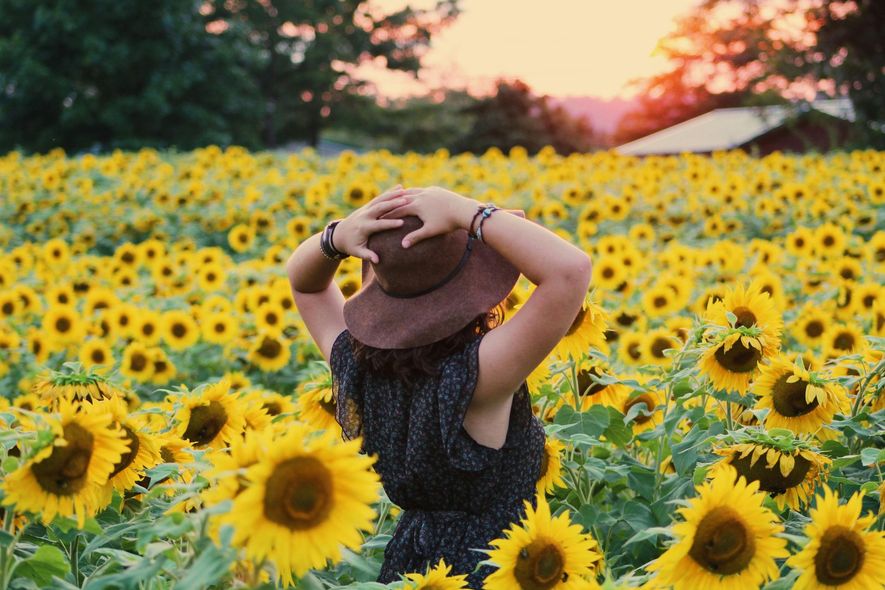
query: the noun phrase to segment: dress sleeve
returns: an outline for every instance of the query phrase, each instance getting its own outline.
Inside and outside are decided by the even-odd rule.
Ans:
[[[361,435],[362,427],[362,391],[357,382],[358,371],[353,354],[350,333],[345,329],[336,338],[330,352],[330,365],[332,380],[332,392],[336,407],[336,420],[341,427],[343,438],[349,440]]]
[[[470,403],[478,381],[479,363],[478,351],[481,337],[468,344],[463,351],[454,355],[445,361],[442,371],[438,393],[438,405],[443,449],[451,465],[458,469],[475,472],[482,471],[492,465],[503,454],[503,449],[496,449],[483,445],[472,438],[463,425],[464,416]]]

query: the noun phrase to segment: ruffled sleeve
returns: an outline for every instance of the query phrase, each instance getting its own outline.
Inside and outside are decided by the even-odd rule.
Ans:
[[[342,435],[345,440],[351,440],[362,434],[362,391],[358,384],[358,368],[353,355],[351,338],[349,331],[345,329],[336,338],[330,352],[330,367],[332,378],[332,391],[336,406],[336,420],[342,429]]]
[[[462,350],[445,361],[442,369],[437,398],[443,449],[451,465],[458,469],[475,472],[482,471],[499,461],[504,449],[496,449],[481,444],[471,437],[463,425],[463,420],[474,393],[478,379],[479,367],[478,350],[482,337],[478,337]]]

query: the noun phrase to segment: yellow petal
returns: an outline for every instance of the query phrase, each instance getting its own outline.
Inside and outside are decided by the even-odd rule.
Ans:
[[[799,376],[795,374],[794,374],[789,377],[786,380],[787,383],[794,383],[800,380]]]
[[[780,471],[783,477],[787,477],[793,469],[795,464],[795,460],[793,456],[787,455],[785,454],[781,456],[780,463]]]

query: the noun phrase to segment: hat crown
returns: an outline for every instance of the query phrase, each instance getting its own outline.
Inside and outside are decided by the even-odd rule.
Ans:
[[[363,283],[370,268],[380,286],[388,293],[406,295],[427,289],[447,276],[459,263],[464,254],[468,238],[466,230],[460,229],[421,240],[408,248],[402,248],[402,240],[406,235],[423,226],[423,222],[418,216],[404,216],[402,224],[398,227],[373,233],[369,236],[367,247],[378,255],[380,262],[363,265]]]

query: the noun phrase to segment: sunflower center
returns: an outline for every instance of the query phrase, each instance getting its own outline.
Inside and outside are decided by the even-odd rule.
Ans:
[[[142,353],[136,352],[132,354],[130,361],[130,368],[134,371],[138,372],[144,370],[147,365],[147,359]]]
[[[171,333],[177,338],[181,338],[187,334],[187,328],[181,323],[174,323],[171,328]]]
[[[823,325],[820,321],[816,320],[812,320],[806,324],[805,329],[806,334],[810,337],[815,338],[819,337],[823,333],[824,329]]]
[[[267,518],[292,530],[301,530],[314,528],[326,520],[333,506],[333,483],[331,475],[327,468],[317,458],[306,456],[299,456],[285,461],[276,466],[272,474],[267,480],[264,501],[264,513]]]
[[[591,374],[597,378],[603,375],[598,371],[597,367],[592,367],[588,370],[582,369],[577,373],[577,378],[579,393],[582,396],[591,396],[601,391],[607,387],[606,385],[595,381],[591,378]]]
[[[280,404],[276,402],[267,402],[262,405],[269,415],[274,416],[279,415],[282,411]]]
[[[336,416],[336,405],[332,399],[328,400],[321,398],[319,402],[320,407],[326,412],[332,416]]]
[[[735,574],[745,569],[755,555],[755,541],[744,522],[732,508],[725,506],[718,506],[704,516],[697,528],[689,554],[698,564],[712,572],[723,575]]]
[[[549,464],[549,455],[548,451],[545,446],[541,461],[539,479],[543,478],[546,475]]]
[[[196,407],[191,410],[191,416],[183,437],[196,445],[205,445],[212,441],[222,429],[227,421],[227,414],[221,403],[213,400],[206,404]]]
[[[282,346],[276,339],[265,336],[263,339],[261,344],[257,351],[259,355],[265,358],[273,359],[278,357],[282,350]]]
[[[669,339],[661,337],[657,337],[652,343],[650,348],[652,355],[656,358],[663,359],[667,357],[663,353],[664,350],[673,347],[672,343]]]
[[[757,321],[755,314],[748,308],[743,306],[739,306],[732,310],[736,317],[735,327],[751,327],[755,325]]]
[[[760,481],[760,490],[776,495],[782,494],[803,482],[812,465],[811,461],[799,454],[794,457],[794,467],[785,477],[780,470],[779,464],[775,464],[771,469],[767,468],[763,455],[750,467],[752,452],[741,459],[734,455],[730,462],[735,468],[739,476],[743,476],[749,481]]]
[[[728,351],[724,351],[724,344],[719,346],[716,350],[714,354],[716,361],[723,367],[731,372],[742,373],[751,372],[755,370],[762,356],[760,351],[752,347],[744,346],[740,340],[737,340]]]
[[[582,307],[578,312],[575,319],[573,321],[566,334],[568,336],[574,333],[581,324],[586,313],[586,309],[582,305]]]
[[[564,576],[564,558],[556,545],[541,539],[537,539],[529,545],[520,550],[518,559],[514,569],[514,574],[522,590],[544,590],[556,586]]]
[[[70,322],[67,318],[61,317],[56,320],[55,325],[58,332],[63,333],[69,331],[71,326]]]
[[[815,397],[810,403],[806,401],[806,389],[809,383],[803,379],[789,384],[787,380],[792,374],[784,374],[772,385],[772,399],[775,410],[781,415],[787,417],[796,417],[808,414],[818,407],[818,402]]]
[[[650,395],[643,394],[629,400],[625,405],[624,410],[625,415],[629,412],[632,407],[639,404],[645,404],[646,410],[649,414],[647,415],[639,414],[634,418],[634,422],[638,424],[643,424],[649,421],[652,417],[651,413],[655,410],[656,404]]]
[[[63,437],[67,444],[63,446],[55,446],[50,456],[36,464],[31,468],[36,479],[44,491],[58,495],[73,495],[80,491],[87,483],[88,468],[94,446],[94,437],[89,431],[75,423],[70,423],[64,426]]]
[[[831,586],[837,586],[847,583],[860,571],[864,563],[865,551],[865,544],[857,533],[841,525],[833,525],[827,529],[820,541],[820,547],[814,557],[816,577],[821,584]]]
[[[852,350],[854,346],[854,339],[853,335],[847,332],[842,332],[834,339],[833,344],[834,347],[840,350]]]
[[[115,464],[112,472],[108,478],[111,478],[130,466],[135,459],[138,453],[140,442],[134,431],[128,425],[122,425],[129,446],[129,450],[123,454],[120,461]]]

